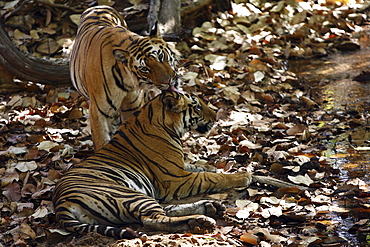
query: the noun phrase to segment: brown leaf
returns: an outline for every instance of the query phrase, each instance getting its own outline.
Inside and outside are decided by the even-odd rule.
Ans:
[[[36,192],[36,188],[35,185],[28,183],[24,185],[23,186],[21,190],[21,192],[22,196],[31,195]]]
[[[301,124],[297,124],[295,125],[286,131],[287,135],[297,135],[295,134],[303,133],[304,130],[307,130],[307,127],[305,125]]]
[[[261,95],[264,100],[272,103],[273,102],[275,101],[274,97],[270,94],[268,94],[262,93]]]
[[[62,176],[54,169],[50,169],[48,173],[48,178],[52,181],[53,181],[60,178]]]
[[[26,246],[30,246],[22,239],[16,239],[12,246],[16,246],[19,247],[17,246],[21,247]],[[20,235],[17,234],[15,238],[16,238]]]
[[[82,111],[78,108],[75,108],[71,110],[69,114],[68,119],[78,119],[82,117],[83,115]]]
[[[44,128],[46,126],[51,126],[51,123],[50,122],[45,120],[46,119],[41,119],[36,121],[35,122],[34,127],[37,128]]]
[[[257,236],[253,235],[254,234],[245,233],[244,234],[240,236],[240,238],[243,242],[254,245],[258,245],[258,243]]]
[[[10,168],[6,170],[4,175],[1,178],[1,187],[3,187],[3,188],[7,186],[14,181],[18,181],[19,179],[19,175],[15,170],[15,168]]]
[[[370,82],[370,72],[369,70],[365,70],[360,73],[360,74],[353,78],[353,80],[360,82]]]
[[[316,102],[309,98],[310,97],[305,96],[301,96],[301,98],[300,98],[306,105],[311,106],[316,105]]]
[[[53,188],[54,187],[50,186],[46,185],[46,186],[39,190],[33,194],[32,193],[32,198],[35,199],[41,199],[39,198],[43,197],[47,196],[47,194],[51,193]]]
[[[50,38],[48,38],[42,43],[38,46],[36,50],[41,53],[48,54],[53,54],[59,50],[60,48],[57,42],[54,40]]]
[[[45,135],[37,134],[31,134],[27,137],[27,141],[33,144],[42,142],[46,140],[44,136]]]
[[[34,204],[32,203],[17,203],[17,213],[18,211],[17,216],[20,217],[24,217],[30,215],[34,213],[34,208],[33,210]]]
[[[27,239],[31,238],[34,239],[36,238],[36,234],[32,229],[27,223],[23,222],[19,227],[19,237],[23,239]]]
[[[40,207],[36,209],[36,211],[32,214],[32,218],[33,217],[37,219],[38,218],[44,218],[49,213],[47,207],[44,206],[40,206]]]
[[[296,187],[289,187],[287,188],[280,188],[276,191],[283,193],[284,194],[297,194],[301,192],[301,190]]]
[[[8,185],[6,189],[3,193],[9,200],[13,202],[17,202],[21,199],[21,195],[20,186],[17,182],[13,182],[12,184]]]
[[[30,147],[29,151],[24,157],[25,160],[34,160],[38,157],[39,151],[37,147],[33,146],[31,147]]]
[[[277,174],[281,174],[284,173],[284,169],[282,165],[278,163],[273,163],[270,167],[270,171],[273,173]]]

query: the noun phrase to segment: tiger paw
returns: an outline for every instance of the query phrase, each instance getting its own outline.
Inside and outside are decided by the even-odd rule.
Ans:
[[[188,222],[189,227],[191,231],[191,232],[199,234],[208,233],[214,230],[216,226],[216,221],[213,219],[209,217],[205,216],[197,216],[197,218],[190,219]]]
[[[223,204],[219,201],[205,201],[204,204],[205,209],[205,213],[203,213],[207,216],[214,217],[222,217],[224,213],[226,208],[224,204]]]

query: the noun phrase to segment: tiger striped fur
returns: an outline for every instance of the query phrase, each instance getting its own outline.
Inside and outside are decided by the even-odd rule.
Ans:
[[[178,53],[172,46],[158,37],[155,28],[149,37],[144,37],[130,31],[121,15],[111,7],[105,6],[96,6],[88,9],[82,14],[70,58],[70,72],[73,85],[82,95],[89,99],[90,105],[90,121],[95,152],[108,142],[120,123],[140,107],[154,95],[160,92],[157,87],[161,90],[171,88],[176,91],[176,68]]]
[[[212,230],[215,226],[215,220],[205,215],[220,214],[222,208],[219,204],[206,201],[199,202],[190,208],[193,215],[185,215],[177,210],[177,206],[163,209],[158,202],[166,202],[174,198],[183,198],[202,193],[219,191],[235,187],[249,186],[253,176],[245,172],[230,174],[207,172],[190,172],[185,170],[181,137],[189,130],[195,130],[201,133],[207,132],[213,124],[217,115],[195,95],[166,91],[159,95],[130,117],[121,125],[109,143],[94,155],[71,169],[57,184],[53,198],[56,216],[59,223],[66,230],[77,233],[95,232],[117,238],[134,238],[140,235],[130,229],[121,229],[120,227],[138,223],[147,228],[168,232],[177,231],[189,231],[204,232]]]

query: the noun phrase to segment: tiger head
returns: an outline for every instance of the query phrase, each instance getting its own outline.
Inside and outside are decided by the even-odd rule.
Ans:
[[[160,104],[162,104],[163,114],[162,118],[164,122],[165,126],[169,126],[168,130],[174,130],[178,136],[182,136],[188,131],[194,130],[202,134],[203,134],[210,130],[216,120],[216,113],[207,106],[198,96],[190,94],[184,94],[176,92],[170,91],[166,91],[158,96]]]
[[[135,45],[131,45],[125,50],[118,49],[114,50],[114,57],[128,66],[139,80],[140,85],[152,83],[162,90],[165,90],[176,83],[176,67],[179,55],[177,50],[170,44],[159,38],[156,30],[151,32],[150,36],[143,37],[137,35],[138,39],[134,40]]]

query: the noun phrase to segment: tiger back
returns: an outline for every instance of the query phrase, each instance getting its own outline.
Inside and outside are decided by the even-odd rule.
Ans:
[[[176,92],[164,92],[145,105],[142,109],[131,116],[121,125],[112,139],[107,145],[95,154],[73,168],[57,183],[53,197],[53,201],[57,220],[64,229],[80,234],[90,232],[95,232],[117,238],[134,238],[141,235],[129,228],[121,229],[120,227],[138,223],[145,228],[167,232],[179,231],[206,232],[215,228],[215,220],[208,216],[221,215],[223,208],[220,203],[209,201],[201,201],[194,204],[171,206],[162,208],[158,202],[166,202],[174,198],[183,198],[202,193],[219,191],[235,187],[248,186],[252,179],[251,175],[245,172],[230,174],[207,172],[190,172],[185,169],[181,137],[189,130],[193,130],[203,133],[207,132],[214,123],[217,114],[196,96],[188,94],[184,95]]]
[[[147,99],[160,92],[157,88],[162,89],[174,88],[176,74],[177,52],[173,47],[158,37],[155,29],[149,37],[144,37],[130,31],[121,15],[111,7],[105,6],[97,6],[88,9],[82,14],[70,58],[70,72],[73,85],[82,95],[89,99],[90,109],[90,121],[95,152],[104,146],[110,139],[120,122],[142,106]]]

